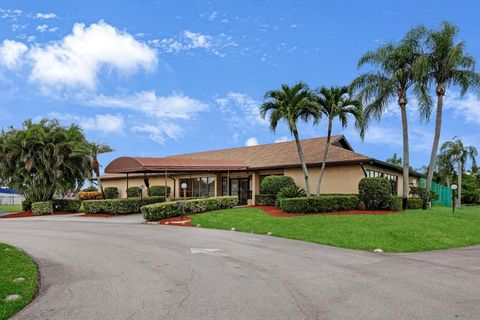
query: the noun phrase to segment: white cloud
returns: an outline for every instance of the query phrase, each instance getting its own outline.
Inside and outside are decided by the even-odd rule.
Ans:
[[[48,30],[48,25],[46,24],[40,24],[42,25],[38,25],[36,28],[37,31],[40,32],[44,32]]]
[[[181,127],[174,123],[168,122],[160,122],[155,125],[147,124],[139,125],[132,127],[132,131],[134,132],[147,133],[150,139],[162,145],[165,143],[166,138],[170,138],[176,140],[180,135],[182,131]]]
[[[274,141],[275,143],[286,142],[292,140],[286,136],[281,136],[283,137],[280,137]]]
[[[199,33],[192,32],[187,30],[188,31],[184,31],[183,35],[188,39],[191,41],[190,47],[194,48],[210,48],[211,46],[211,36],[206,35]]]
[[[465,122],[480,124],[480,101],[476,95],[470,94],[466,94],[463,98],[457,93],[453,94],[445,97],[444,102],[445,109],[452,110],[456,117],[462,117],[467,121]]]
[[[296,24],[292,24],[288,27],[291,28],[296,28],[299,26]]]
[[[167,118],[188,119],[197,113],[208,110],[209,106],[202,102],[184,95],[175,93],[169,96],[157,96],[154,91],[143,91],[127,96],[111,96],[99,95],[86,100],[87,104],[95,106],[124,108],[138,111],[157,118]]]
[[[250,137],[252,138],[248,138],[245,143],[245,146],[254,146],[259,144],[256,138],[254,137]]]
[[[218,12],[217,11],[213,11],[209,16],[208,19],[211,21],[215,20],[218,15]]]
[[[232,117],[235,121],[240,118],[245,124],[246,122],[249,126],[252,124],[257,124],[262,125],[266,123],[260,116],[259,108],[262,103],[252,98],[248,95],[243,93],[233,92],[229,92],[226,96],[221,98],[218,98],[214,101],[220,106],[220,110],[229,117]]]
[[[187,30],[184,30],[181,35],[173,38],[165,38],[161,40],[157,39],[150,40],[149,44],[161,48],[168,53],[177,53],[181,51],[189,50],[194,49],[210,49],[213,45],[213,37],[211,36]]]
[[[28,49],[26,45],[20,42],[15,41],[6,39],[0,45],[0,64],[9,69],[14,69],[21,65],[23,56]]]
[[[15,20],[23,14],[22,10],[16,9],[0,9],[0,18],[3,19],[10,19]]]
[[[90,131],[100,131],[106,133],[120,133],[124,131],[124,127],[125,123],[124,119],[122,115],[102,114],[98,114],[92,117],[87,117],[71,114],[64,114],[56,112],[48,113],[48,118],[54,118],[63,121],[78,124],[82,129]]]
[[[38,12],[40,13],[36,13],[35,17],[38,19],[52,19],[57,18],[57,15],[54,13],[42,13]]]
[[[37,46],[30,49],[29,56],[34,67],[29,78],[45,87],[83,87],[92,89],[96,86],[98,74],[102,67],[109,67],[128,74],[140,68],[151,70],[157,65],[156,51],[143,43],[138,41],[128,33],[120,31],[107,23],[101,21],[87,27],[83,24],[75,24],[72,33],[60,41],[51,43],[44,46]]]

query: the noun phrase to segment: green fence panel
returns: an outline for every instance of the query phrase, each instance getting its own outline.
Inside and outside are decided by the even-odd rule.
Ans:
[[[450,207],[452,204],[452,190],[449,188],[445,186],[432,182],[432,191],[436,193],[439,197],[439,199],[434,201],[432,201],[432,205],[441,206],[445,206]],[[422,188],[426,188],[426,180],[424,179],[420,179],[420,185]]]

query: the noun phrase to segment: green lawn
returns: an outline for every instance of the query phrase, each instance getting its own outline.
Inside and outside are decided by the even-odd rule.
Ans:
[[[249,208],[241,208],[217,211],[191,216],[193,225],[201,224],[204,228],[229,229],[234,228],[238,231],[251,232],[261,234],[271,233],[275,236],[301,240],[346,248],[369,250],[380,248],[388,252],[415,252],[480,244],[480,207],[465,207],[452,214],[451,209],[436,207],[428,211],[414,210],[384,215],[318,215],[291,217],[271,217],[259,209]]]
[[[32,300],[36,292],[38,284],[38,273],[36,265],[31,258],[24,253],[8,245],[0,243],[0,320],[7,319],[19,311]],[[9,302],[5,301],[6,296],[16,294],[22,297],[18,300]],[[18,281],[18,278],[24,278],[24,281]]]
[[[0,212],[21,212],[22,210],[21,205],[0,205]]]

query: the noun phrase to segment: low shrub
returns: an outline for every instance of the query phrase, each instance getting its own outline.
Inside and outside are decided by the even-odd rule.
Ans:
[[[137,198],[117,199],[95,200],[91,200],[83,201],[82,203],[86,214],[93,214],[100,213],[116,215],[126,214],[137,213],[141,212],[141,207],[152,204],[164,202],[166,198],[162,197],[148,197],[146,198]]]
[[[80,200],[62,199],[54,199],[53,202],[53,207],[55,211],[77,212],[79,211],[81,206],[81,202]]]
[[[408,198],[408,209],[422,209],[423,205],[423,199],[417,198]]]
[[[346,195],[348,196],[314,196],[308,197],[280,199],[279,202],[279,206],[283,211],[291,213],[317,213],[337,211],[350,211],[358,208],[359,200],[358,196]]]
[[[267,206],[275,206],[276,196],[275,194],[258,194],[256,195],[255,196],[255,203],[256,205]]]
[[[367,210],[386,210],[390,209],[390,200],[392,195],[392,190],[391,183],[388,179],[376,177],[377,178],[364,178],[360,181],[359,186],[359,196],[361,202],[362,200],[365,204]]]
[[[282,176],[273,175],[263,178],[263,179],[261,183],[260,188],[262,194],[274,194],[276,195],[283,187],[294,186],[295,186],[295,184],[293,178],[289,176]]]
[[[127,190],[127,197],[130,198],[134,198],[141,197],[142,193],[142,191],[140,187],[133,186],[135,187],[129,187]]]
[[[22,204],[22,210],[25,211],[31,211],[32,209],[32,201],[30,200],[25,199],[24,201],[23,199],[21,206]]]
[[[53,213],[53,205],[52,201],[44,201],[42,202],[36,202],[32,203],[32,212],[34,215],[51,214]]]
[[[107,187],[103,189],[105,190],[104,191],[105,199],[117,199],[119,194],[118,189],[117,187]]]
[[[391,195],[389,201],[389,210],[396,211],[401,211],[402,209],[403,201],[402,197],[396,196]]]
[[[83,191],[78,193],[78,197],[81,201],[88,200],[99,200],[103,199],[103,197],[101,193],[97,191],[91,191],[85,192]]]
[[[292,198],[306,197],[306,192],[301,188],[295,185],[296,186],[291,186],[283,187],[277,194],[277,200],[281,199]]]
[[[156,186],[151,186],[149,189],[149,196],[165,196],[165,189],[166,191],[167,196],[170,195],[171,188],[169,186],[165,186],[155,185]]]
[[[234,196],[225,196],[221,197],[215,197],[190,200],[185,201],[183,210],[185,214],[198,213],[216,210],[232,208],[238,204],[238,197]],[[178,201],[173,201],[171,202],[161,203],[144,206],[141,209],[145,220],[150,222],[172,217],[180,216],[183,212],[178,206]]]
[[[412,197],[413,198],[417,198],[424,199],[426,196],[427,195],[426,188],[420,187],[411,187],[410,189],[410,193]],[[429,200],[432,201],[438,200],[439,198],[438,193],[437,195],[434,191],[430,191],[430,193]]]

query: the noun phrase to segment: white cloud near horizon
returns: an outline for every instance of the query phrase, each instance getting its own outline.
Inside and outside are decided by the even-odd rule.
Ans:
[[[57,15],[54,13],[44,13],[38,12],[40,13],[36,13],[35,17],[38,19],[44,19],[44,20],[57,18]]]
[[[259,144],[259,143],[256,137],[252,137],[248,138],[245,142],[245,146],[254,146]]]
[[[106,133],[123,133],[125,125],[124,116],[117,114],[118,115],[108,114],[98,114],[92,117],[88,117],[71,114],[65,114],[57,112],[48,113],[48,117],[57,119],[61,121],[78,124],[77,125],[81,128],[88,131],[100,131]]]
[[[1,65],[9,69],[15,69],[22,64],[24,54],[28,51],[28,47],[24,44],[13,40],[5,39],[0,45],[0,65]]]
[[[71,33],[59,41],[42,46],[38,45],[31,48],[28,55],[32,65],[31,80],[45,87],[81,87],[94,89],[97,83],[98,73],[102,67],[114,69],[123,73],[131,73],[139,69],[152,70],[156,67],[157,62],[156,51],[144,43],[138,41],[130,34],[123,32],[104,22],[100,21],[89,26],[79,23],[75,24]]]
[[[149,138],[154,141],[161,145],[165,144],[167,138],[175,140],[179,137],[182,132],[182,130],[180,126],[174,123],[170,122],[159,122],[154,125],[150,124],[145,124],[133,126],[131,130],[135,132],[148,134]]]
[[[290,138],[286,136],[282,136],[278,138],[273,142],[277,143],[291,141],[291,138]]]

